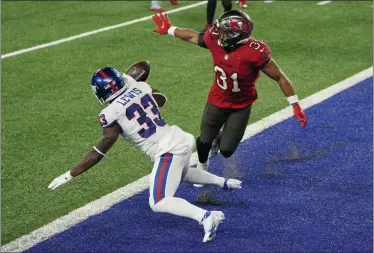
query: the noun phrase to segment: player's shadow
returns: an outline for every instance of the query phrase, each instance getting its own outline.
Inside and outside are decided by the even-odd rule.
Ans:
[[[196,202],[201,204],[217,206],[224,206],[225,204],[225,202],[220,200],[214,195],[213,190],[207,189],[209,190],[204,190],[197,195],[196,198]]]
[[[226,178],[238,179],[241,180],[247,176],[249,172],[245,172],[239,169],[238,164],[237,158],[235,155],[229,158],[223,158],[220,154],[215,158],[214,158],[213,166],[212,170],[216,173]],[[237,203],[233,203],[222,200],[225,199],[227,193],[229,194],[230,190],[222,192],[223,190],[214,186],[204,186],[198,193],[196,197],[196,203],[205,205],[218,206],[231,206],[239,204]],[[239,205],[243,205],[240,202]]]
[[[269,161],[265,162],[265,165],[273,165],[283,163],[295,162],[309,160],[323,157],[324,156],[329,152],[337,152],[342,149],[344,149],[347,145],[347,143],[343,141],[336,141],[333,146],[329,147],[327,147],[315,150],[313,154],[302,154],[302,153],[296,145],[297,144],[291,143],[290,146],[288,153],[289,154],[275,153],[271,153],[276,156],[278,157]]]

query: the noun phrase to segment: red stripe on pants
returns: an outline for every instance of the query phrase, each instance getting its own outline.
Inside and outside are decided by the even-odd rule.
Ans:
[[[164,159],[162,166],[160,170],[159,176],[157,180],[158,180],[157,195],[157,202],[161,200],[164,197],[161,194],[162,189],[163,187],[162,183],[162,179],[164,175],[167,164],[168,166],[169,154],[165,154]],[[165,183],[166,185],[166,182]]]

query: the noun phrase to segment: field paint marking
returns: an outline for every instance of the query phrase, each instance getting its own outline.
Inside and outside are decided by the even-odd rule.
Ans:
[[[19,50],[9,53],[2,55],[1,54],[1,59],[3,59],[11,57],[29,52],[37,50],[44,48],[46,48],[77,39],[85,37],[106,31],[111,30],[141,22],[146,21],[152,19],[152,18],[154,14],[141,18],[132,20],[115,25],[105,27],[95,30],[83,33],[66,38],[54,41],[36,46],[24,49]],[[178,12],[197,7],[199,6],[207,3],[207,1],[204,1],[178,8],[171,10],[165,12],[169,14]]]
[[[22,252],[43,241],[57,234],[62,232],[94,215],[98,214],[108,209],[114,205],[141,192],[149,187],[149,174],[127,185],[94,201],[89,203],[82,207],[73,211],[66,215],[57,219],[46,225],[1,247],[1,252]],[[344,90],[349,88],[366,79],[373,76],[373,66],[352,76],[312,95],[300,101],[300,105],[305,109],[317,104]],[[287,119],[293,116],[292,106],[288,106],[287,108],[283,109],[248,126],[247,127],[242,141],[246,140],[270,127]],[[191,159],[197,159],[196,151]]]
[[[322,2],[318,2],[317,5],[325,5],[330,3],[333,1],[320,1]]]
[[[272,3],[274,1],[270,0],[265,0],[264,3]]]

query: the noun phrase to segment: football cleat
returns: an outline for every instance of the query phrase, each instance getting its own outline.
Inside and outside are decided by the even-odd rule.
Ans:
[[[223,189],[226,190],[230,190],[243,188],[241,186],[242,181],[235,179],[231,179],[225,178]]]
[[[205,232],[203,240],[204,243],[211,241],[215,236],[219,225],[223,222],[224,218],[224,213],[220,211],[207,211],[204,216],[200,224],[202,224],[204,228],[204,232]]]

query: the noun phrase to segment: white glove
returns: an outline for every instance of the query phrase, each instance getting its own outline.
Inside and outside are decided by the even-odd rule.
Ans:
[[[56,178],[49,184],[48,188],[53,190],[66,183],[72,180],[74,177],[70,175],[70,171],[67,172],[61,175]]]

